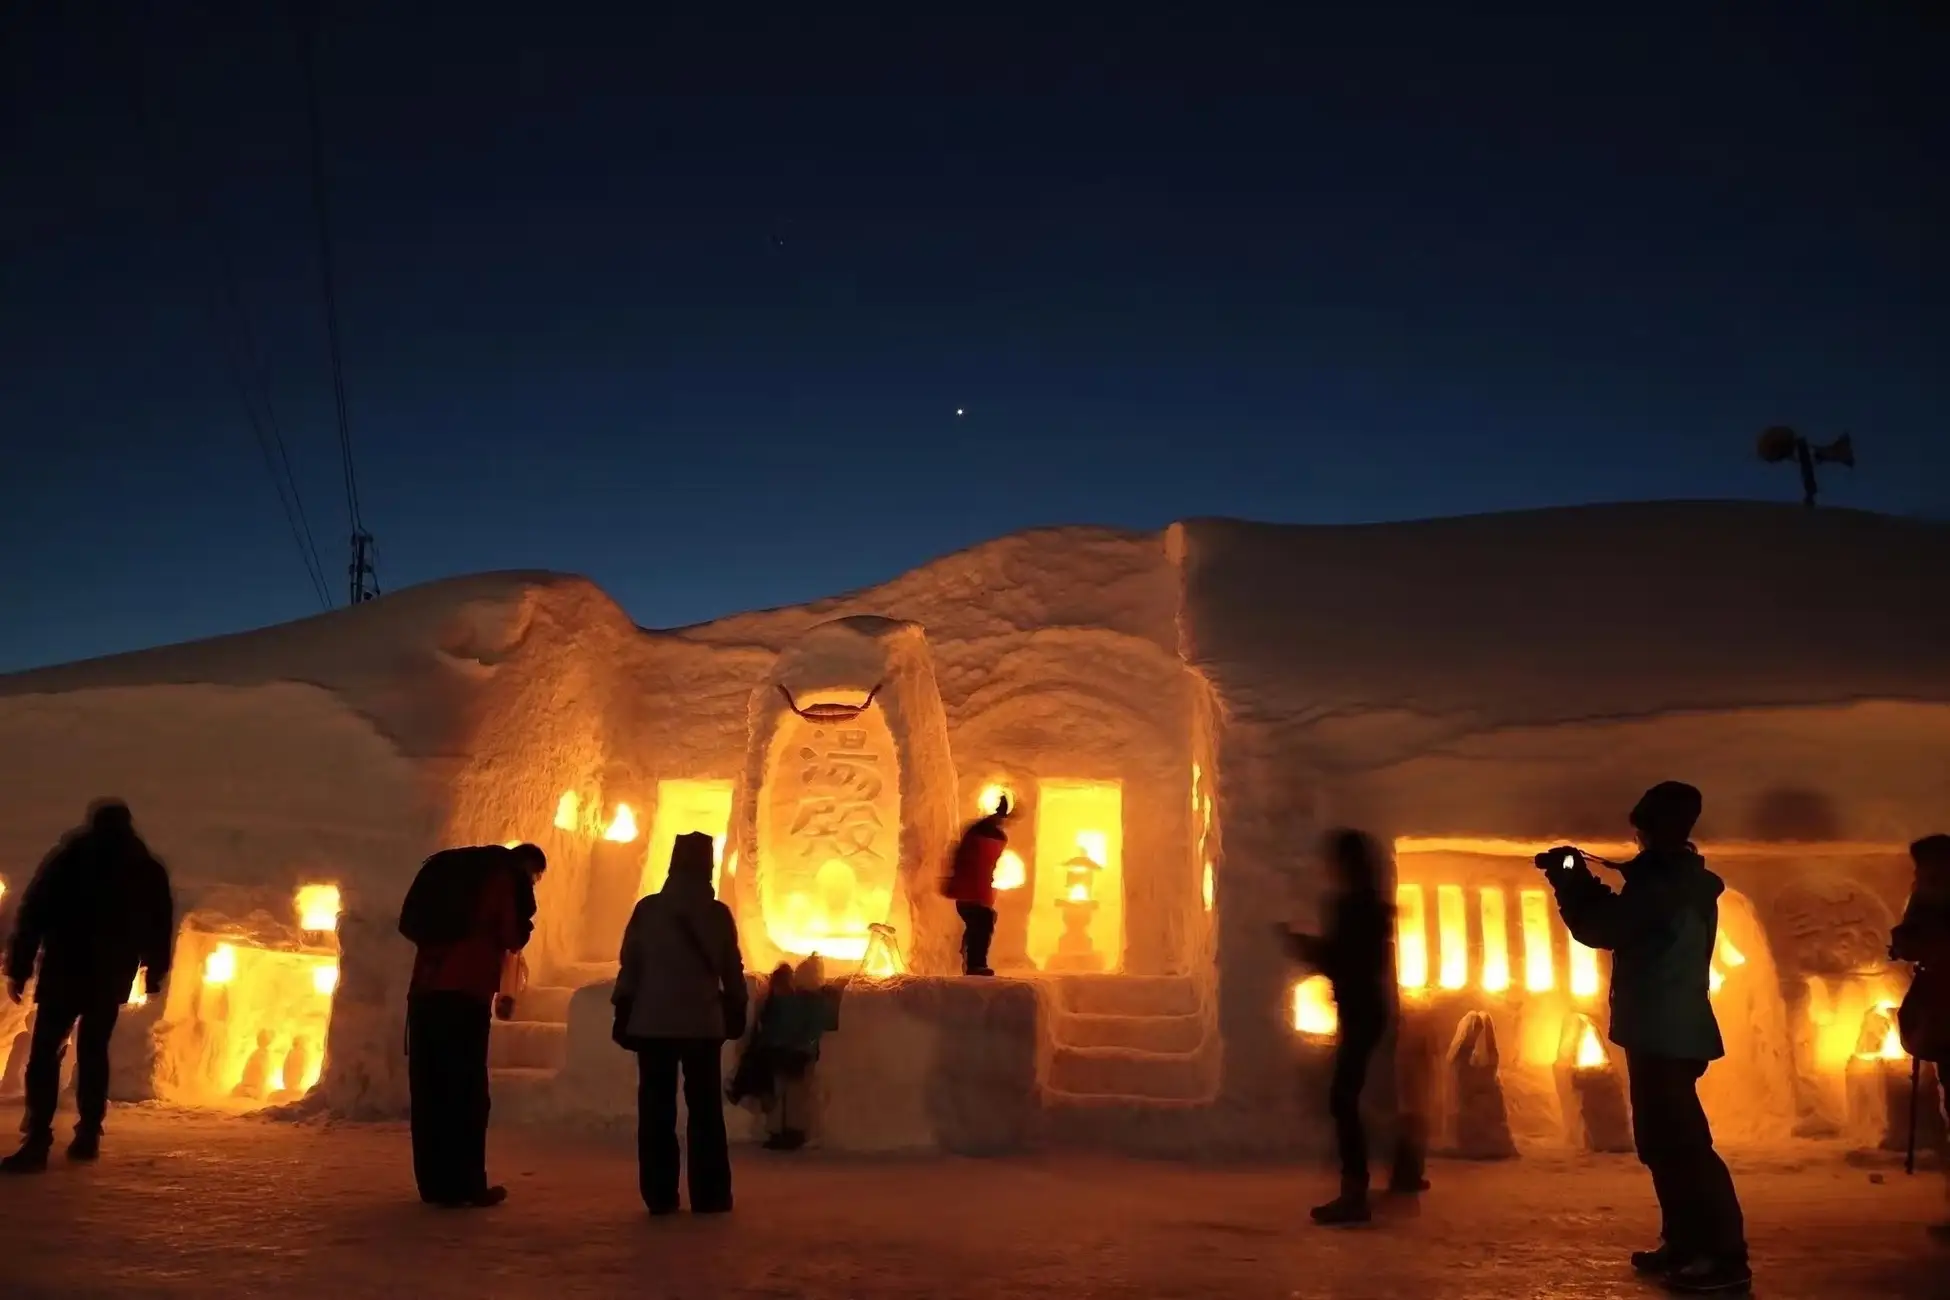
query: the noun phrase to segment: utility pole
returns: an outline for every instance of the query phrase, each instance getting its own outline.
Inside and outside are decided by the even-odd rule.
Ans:
[[[372,560],[373,537],[361,527],[351,536],[352,558],[349,568],[350,590],[350,603],[355,605],[376,598],[380,593]]]

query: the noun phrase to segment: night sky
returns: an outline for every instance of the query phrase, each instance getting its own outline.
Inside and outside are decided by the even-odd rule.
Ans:
[[[1230,21],[1205,6],[1132,6],[1102,23],[1050,4],[1036,22],[917,4],[860,20],[801,5],[784,22],[753,6],[325,4],[317,50],[351,438],[383,588],[496,567],[584,572],[652,627],[836,593],[1021,526],[1075,521],[1148,528],[1196,514],[1334,523],[1645,497],[1799,497],[1793,470],[1754,459],[1763,424],[1856,435],[1862,467],[1826,475],[1825,503],[1950,516],[1950,97],[1950,36],[1937,4],[1717,5],[1546,6],[1486,23],[1471,5],[1273,7]],[[0,545],[0,671],[257,626],[319,609],[246,409],[268,406],[290,456],[333,601],[344,601],[347,526],[320,291],[306,108],[293,13],[283,4],[130,3],[10,4],[0,18]]]

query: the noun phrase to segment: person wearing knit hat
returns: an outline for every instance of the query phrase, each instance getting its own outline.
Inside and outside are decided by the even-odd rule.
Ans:
[[[1716,1149],[1696,1088],[1709,1063],[1725,1054],[1709,994],[1711,961],[1718,935],[1718,901],[1725,884],[1708,868],[1690,840],[1704,808],[1700,790],[1683,782],[1664,781],[1646,791],[1629,814],[1642,851],[1620,867],[1624,887],[1615,892],[1592,874],[1576,849],[1554,849],[1539,862],[1571,864],[1548,872],[1566,928],[1579,943],[1612,952],[1608,1038],[1625,1053],[1635,1146],[1652,1179],[1662,1218],[1662,1245],[1633,1255],[1635,1270],[1661,1278],[1668,1289],[1684,1293],[1745,1292],[1751,1285],[1743,1216],[1730,1174]]]

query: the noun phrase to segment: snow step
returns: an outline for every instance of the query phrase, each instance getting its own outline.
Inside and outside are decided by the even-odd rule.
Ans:
[[[613,981],[617,977],[618,963],[613,961],[600,961],[564,963],[554,969],[555,978],[551,983],[574,990]]]
[[[517,1021],[492,1021],[489,1052],[489,1068],[529,1068],[555,1071],[567,1061],[567,1027],[565,1022]]]
[[[1197,1052],[1205,1039],[1205,1020],[1199,1015],[1160,1016],[1085,1015],[1071,1014],[1052,1017],[1054,1039],[1060,1046],[1110,1048],[1154,1054],[1187,1054]]]
[[[1052,1093],[1165,1101],[1190,1101],[1207,1097],[1212,1091],[1211,1069],[1203,1059],[1195,1055],[1140,1052],[1113,1048],[1057,1046],[1052,1056],[1046,1086]]]
[[[567,1023],[570,1003],[577,990],[573,985],[530,985],[516,997],[514,1016],[516,1020]]]
[[[1067,975],[1056,977],[1059,1008],[1072,1014],[1107,1016],[1191,1016],[1201,1013],[1201,1001],[1197,984],[1189,978],[1109,975]]]

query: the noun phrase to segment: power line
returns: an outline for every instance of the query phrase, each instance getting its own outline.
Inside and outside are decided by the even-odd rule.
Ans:
[[[319,248],[319,257],[344,488],[351,531],[352,559],[349,566],[350,600],[355,604],[379,594],[371,557],[372,538],[363,523],[345,393],[336,290],[335,256],[333,247],[323,145],[322,121],[317,84],[315,51],[318,9],[313,7],[309,22],[300,16],[297,27],[310,131],[313,191]]]

